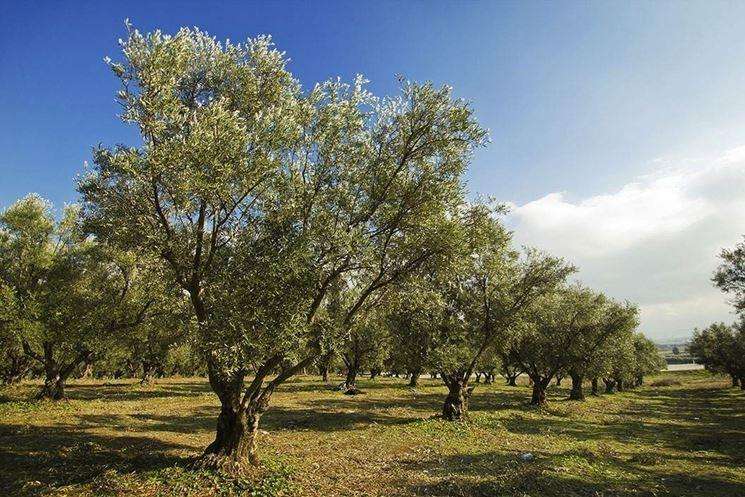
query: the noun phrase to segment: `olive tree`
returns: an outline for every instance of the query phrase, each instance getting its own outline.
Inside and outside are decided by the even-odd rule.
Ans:
[[[712,279],[715,285],[723,291],[731,296],[731,301],[738,312],[745,311],[745,241],[736,245],[734,249],[723,249],[720,254],[721,263],[715,272]]]
[[[729,375],[733,386],[739,386],[745,390],[745,335],[742,322],[735,326],[729,326],[723,323],[715,323],[702,330],[694,330],[694,334],[688,348],[689,352],[699,364],[703,364],[706,370],[712,373]]]
[[[452,271],[452,275],[442,289],[445,309],[437,325],[436,343],[432,355],[432,363],[449,390],[443,408],[443,416],[450,420],[462,419],[467,413],[469,399],[472,392],[469,382],[480,361],[497,342],[506,339],[513,325],[537,299],[563,282],[574,269],[561,260],[530,250],[522,256],[511,247],[511,235],[496,216],[502,210],[490,208],[487,204],[474,204],[461,214],[460,255]]]
[[[570,400],[584,400],[583,382],[594,369],[598,361],[603,355],[603,346],[614,337],[619,336],[632,332],[638,324],[638,309],[629,303],[621,304],[613,301],[602,294],[598,294],[586,289],[579,290],[581,296],[576,305],[584,307],[581,314],[576,315],[575,329],[577,334],[571,348],[567,350],[569,356],[567,370],[572,382],[572,386],[569,397]]]
[[[20,317],[17,299],[12,287],[0,281],[0,379],[4,385],[19,382],[28,372],[31,366],[29,358],[24,353],[22,345],[23,327],[25,323]]]
[[[634,365],[632,386],[641,386],[644,381],[644,376],[658,372],[666,367],[666,362],[658,351],[656,346],[653,341],[647,338],[643,333],[639,332],[634,334],[633,340],[634,354]]]
[[[374,299],[449,243],[450,212],[462,201],[462,176],[474,147],[481,145],[487,134],[475,123],[469,104],[452,98],[450,89],[403,82],[398,97],[377,99],[366,91],[361,77],[350,84],[332,80],[304,93],[287,69],[285,55],[273,48],[270,37],[258,37],[243,44],[221,43],[199,30],[183,29],[171,37],[156,31],[147,35],[131,29],[122,44],[124,59],[110,66],[123,85],[119,94],[124,120],[139,128],[142,146],[97,149],[93,167],[80,182],[89,229],[103,240],[160,257],[170,281],[188,295],[197,327],[196,342],[205,357],[210,384],[221,403],[215,440],[207,448],[200,464],[238,472],[247,460],[257,463],[256,444],[259,422],[277,386],[317,360],[327,333],[347,333]],[[329,298],[342,286],[351,296],[329,313]]]
[[[581,397],[581,386],[584,375],[582,368],[582,360],[602,344],[604,340],[620,326],[626,326],[627,312],[609,312],[606,298],[578,285],[560,287],[552,292],[543,296],[523,317],[516,329],[515,335],[509,345],[509,351],[532,381],[533,388],[531,404],[541,405],[546,402],[546,390],[554,376],[561,371],[571,371],[573,378],[573,397]]]
[[[63,398],[65,382],[75,370],[95,357],[96,353],[105,350],[108,342],[126,330],[138,325],[147,317],[157,293],[142,278],[144,263],[132,254],[111,249],[85,237],[81,232],[77,206],[68,206],[57,222],[51,205],[38,196],[30,195],[18,201],[0,215],[0,277],[6,289],[10,289],[17,308],[17,329],[23,353],[43,368],[46,381],[38,397],[57,400]]]

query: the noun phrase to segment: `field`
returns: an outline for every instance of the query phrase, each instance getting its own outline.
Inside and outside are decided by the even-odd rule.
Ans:
[[[69,401],[57,403],[26,401],[38,385],[27,383],[0,391],[0,495],[111,496],[257,495],[352,496],[658,496],[745,496],[745,392],[727,387],[725,379],[712,378],[702,371],[662,373],[634,391],[596,397],[580,403],[565,401],[565,387],[551,387],[547,408],[537,409],[526,406],[530,391],[524,386],[477,385],[468,423],[449,423],[436,418],[446,391],[437,381],[427,379],[414,391],[401,380],[390,378],[360,382],[365,394],[350,398],[327,388],[315,377],[304,377],[284,385],[275,395],[272,409],[263,417],[260,449],[264,466],[239,481],[187,469],[190,460],[212,440],[218,405],[204,378],[161,380],[153,387],[141,387],[134,381],[74,381],[68,388]]]

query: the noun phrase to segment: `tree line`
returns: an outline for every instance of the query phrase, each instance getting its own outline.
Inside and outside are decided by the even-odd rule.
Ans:
[[[733,387],[739,386],[745,391],[745,242],[741,242],[732,249],[723,249],[720,255],[721,262],[712,279],[715,285],[730,296],[730,302],[738,315],[738,320],[730,326],[722,322],[712,324],[706,328],[699,330],[695,330],[691,341],[688,346],[689,353],[711,373],[729,375]]]
[[[359,393],[356,382],[361,372],[407,374],[413,387],[424,372],[439,377],[447,389],[441,414],[450,421],[465,418],[476,380],[492,381],[497,371],[511,384],[523,373],[532,382],[532,404],[544,404],[550,381],[571,378],[571,399],[582,400],[584,382],[611,392],[640,385],[645,375],[663,367],[653,344],[638,331],[638,309],[629,302],[618,302],[573,280],[575,266],[535,249],[517,249],[502,219],[505,207],[488,200],[469,201],[463,178],[474,151],[489,141],[468,102],[454,97],[451,88],[400,80],[399,94],[379,99],[370,93],[362,76],[348,83],[332,79],[304,92],[267,36],[241,43],[221,42],[196,29],[182,29],[173,37],[157,31],[144,34],[128,25],[120,61],[106,61],[122,86],[117,95],[123,121],[139,130],[138,146],[95,147],[92,164],[77,181],[80,203],[57,214],[49,203],[34,194],[21,199],[0,214],[0,335],[3,341],[2,373],[5,381],[15,381],[32,371],[45,379],[39,397],[61,399],[67,378],[92,368],[106,374],[130,374],[139,369],[144,383],[158,373],[205,372],[220,404],[215,438],[197,464],[236,472],[247,462],[257,463],[256,442],[260,420],[278,386],[298,374],[316,367],[322,376],[343,369],[345,393]]]

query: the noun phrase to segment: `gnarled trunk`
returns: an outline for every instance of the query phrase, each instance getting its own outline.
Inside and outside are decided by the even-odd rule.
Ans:
[[[596,396],[599,394],[598,387],[598,379],[596,378],[592,378],[591,383],[592,386],[591,391],[591,395]]]
[[[533,384],[531,400],[531,405],[535,405],[540,406],[546,404],[546,394],[545,392],[550,382],[551,378],[532,377]]]
[[[413,388],[414,388],[418,386],[418,382],[421,372],[417,370],[411,372],[410,380],[409,381],[409,386]]]
[[[635,380],[635,385],[633,386],[637,387],[642,386],[644,381],[643,375],[637,375],[636,379]]]
[[[572,386],[569,397],[570,400],[584,400],[585,398],[583,390],[583,376],[579,374],[575,373],[571,373],[570,375],[572,383]]]
[[[467,382],[461,379],[454,379],[446,383],[449,391],[443,407],[443,417],[451,421],[462,420],[467,417],[469,400],[473,389],[468,387]]]
[[[44,399],[59,400],[64,399],[65,395],[64,391],[65,387],[65,383],[69,376],[82,364],[88,362],[92,362],[94,354],[90,351],[83,349],[66,365],[62,364],[55,359],[53,346],[50,342],[43,345],[44,353],[43,357],[37,357],[43,362],[45,374],[45,381],[44,385],[37,395],[37,399]]]
[[[563,376],[559,375],[557,375],[556,378],[556,383],[555,381],[556,386],[561,386],[561,383],[563,379]]]
[[[485,384],[492,384],[493,382],[494,376],[492,371],[487,371],[489,372],[484,373],[485,379]]]
[[[616,379],[615,381],[616,387],[616,391],[621,392],[622,392],[625,390],[625,386],[622,379]]]
[[[616,381],[612,379],[609,379],[603,378],[603,381],[605,385],[605,393],[607,394],[611,394],[615,393]]]
[[[517,386],[516,382],[517,378],[520,375],[516,374],[509,374],[507,375],[506,376],[506,385],[509,386]]]
[[[93,363],[91,362],[86,362],[83,370],[81,373],[81,378],[87,379],[92,377],[93,375]]]
[[[230,473],[240,473],[247,462],[257,466],[259,462],[256,449],[256,444],[261,413],[254,410],[256,406],[247,409],[237,405],[223,404],[217,423],[215,440],[207,447],[200,463],[204,467],[221,470]]]
[[[740,379],[735,375],[731,375],[730,374],[731,378],[732,387],[736,387],[740,386]]]
[[[216,435],[214,441],[206,448],[202,457],[195,463],[196,467],[213,469],[232,474],[242,473],[248,463],[255,465],[259,463],[256,450],[256,441],[261,414],[265,411],[268,404],[268,397],[259,403],[260,396],[243,403],[241,397],[244,387],[244,373],[220,374],[217,366],[213,364],[208,364],[209,379],[213,390],[217,395],[221,404],[221,408],[216,427]]]
[[[63,400],[65,395],[64,391],[66,378],[61,375],[58,368],[54,367],[51,367],[45,370],[45,381],[44,385],[37,395],[37,399]]]
[[[355,363],[351,363],[347,370],[344,387],[345,388],[345,392],[350,393],[358,391],[356,384],[356,378],[358,373],[358,369]]]
[[[142,370],[143,372],[140,383],[143,386],[152,384],[154,381],[154,374],[156,370],[156,365],[152,363],[144,361],[142,364]]]
[[[370,370],[370,379],[372,380],[376,378],[380,375],[380,369],[374,368]]]
[[[477,384],[481,382],[481,373],[477,372],[475,374],[475,381]]]

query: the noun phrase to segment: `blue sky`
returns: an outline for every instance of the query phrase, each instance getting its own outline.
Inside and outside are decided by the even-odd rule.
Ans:
[[[720,294],[714,293],[708,281],[717,247],[736,242],[745,227],[722,210],[740,207],[713,205],[739,184],[740,161],[723,173],[723,183],[709,190],[698,188],[722,171],[706,169],[725,162],[745,141],[745,3],[741,2],[264,2],[4,2],[0,2],[0,207],[33,190],[58,203],[75,200],[74,179],[95,144],[134,143],[134,132],[116,119],[116,81],[102,62],[104,56],[118,57],[117,39],[124,35],[123,19],[128,18],[141,30],[175,31],[183,25],[197,26],[220,38],[240,39],[269,32],[292,60],[290,68],[306,88],[327,77],[365,75],[377,95],[395,91],[395,75],[453,85],[457,94],[472,101],[482,124],[491,130],[492,144],[478,154],[469,175],[470,190],[516,204],[511,220],[519,241],[546,247],[587,267],[580,276],[619,298],[630,298],[642,304],[644,323],[658,336],[680,334],[711,319],[730,319]],[[681,236],[699,241],[702,229],[710,234],[695,257],[709,254],[701,268],[683,254],[675,267],[652,274]],[[619,253],[642,264],[619,269]],[[689,206],[702,205],[694,227]],[[643,271],[652,281],[626,275],[631,271]],[[582,256],[575,244],[596,248]],[[690,299],[709,299],[697,308]],[[654,256],[648,247],[663,244]]]

